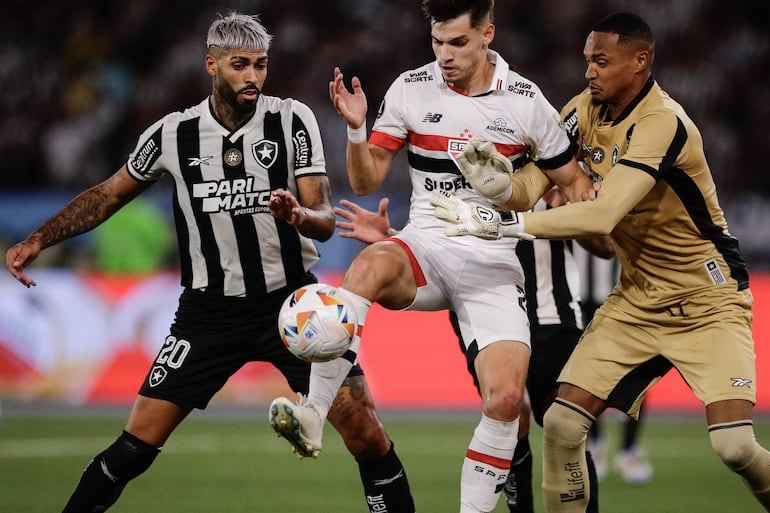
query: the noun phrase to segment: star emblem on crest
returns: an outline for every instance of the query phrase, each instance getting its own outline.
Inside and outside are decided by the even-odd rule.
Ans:
[[[256,161],[263,167],[267,169],[271,167],[276,162],[278,155],[278,144],[273,141],[264,139],[257,142],[252,145],[252,153]]]
[[[154,387],[158,385],[164,380],[168,373],[166,369],[160,366],[154,366],[151,372],[148,380],[151,387]]]

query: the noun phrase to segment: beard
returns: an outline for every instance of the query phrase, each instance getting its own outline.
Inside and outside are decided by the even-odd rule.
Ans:
[[[233,90],[226,82],[219,82],[216,87],[217,92],[219,97],[235,111],[244,114],[253,113],[256,107],[256,102],[259,98],[259,94],[261,94],[261,89],[255,84],[249,86],[238,91]],[[254,100],[249,99],[245,100],[239,97],[239,94],[249,89],[255,89],[259,93]]]

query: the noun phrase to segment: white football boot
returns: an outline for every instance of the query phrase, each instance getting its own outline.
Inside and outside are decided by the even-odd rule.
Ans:
[[[282,437],[289,441],[293,447],[293,452],[297,453],[301,459],[305,457],[317,458],[322,448],[322,440],[324,421],[313,405],[308,403],[305,396],[301,395],[299,401],[295,403],[284,397],[277,398],[271,403],[269,413],[269,423],[278,436]]]
[[[615,461],[615,467],[620,473],[624,481],[629,484],[639,485],[648,483],[653,478],[653,471],[652,467],[645,457],[644,453],[637,448],[620,451],[617,455]]]

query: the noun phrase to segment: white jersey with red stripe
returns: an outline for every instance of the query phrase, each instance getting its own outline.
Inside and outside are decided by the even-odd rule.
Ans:
[[[463,200],[471,199],[490,205],[489,201],[475,192],[462,175],[454,160],[469,139],[476,138],[493,142],[498,150],[516,164],[518,160],[531,159],[544,169],[553,169],[567,163],[574,152],[557,112],[534,83],[511,70],[499,54],[490,50],[487,59],[496,66],[489,91],[476,97],[463,94],[444,81],[437,61],[403,73],[391,84],[381,105],[369,139],[369,143],[397,151],[406,145],[412,186],[409,222],[417,227],[443,230],[447,223],[435,218],[429,201],[433,190],[442,189],[453,193]],[[465,244],[479,244],[481,240],[474,237],[458,237],[458,242]],[[515,245],[515,240],[507,240],[508,244]]]

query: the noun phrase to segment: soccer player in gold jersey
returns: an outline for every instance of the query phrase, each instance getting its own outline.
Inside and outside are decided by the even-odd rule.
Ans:
[[[659,85],[650,72],[656,48],[651,30],[645,21],[631,13],[616,13],[595,24],[584,46],[588,86],[561,111],[565,126],[578,146],[578,157],[601,186],[594,201],[579,202],[542,212],[520,214],[516,233],[526,232],[539,238],[568,239],[611,234],[621,266],[619,282],[598,311],[560,376],[558,398],[545,414],[543,495],[547,513],[585,512],[589,491],[585,458],[586,433],[599,414],[611,405],[635,417],[645,393],[673,364],[705,407],[712,449],[731,470],[740,475],[766,511],[770,511],[770,454],[754,440],[752,414],[756,396],[754,343],[752,337],[752,297],[747,270],[736,240],[729,232],[704,153],[700,132],[685,112]],[[487,143],[469,144],[457,161],[474,188],[483,189],[496,180],[493,169],[512,183],[510,199],[497,203],[504,208],[520,210],[551,185],[536,169],[527,183],[520,172],[509,178]],[[486,220],[466,213],[447,229],[451,235],[475,234]]]

